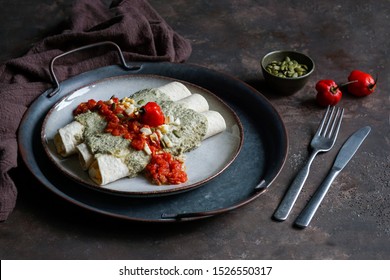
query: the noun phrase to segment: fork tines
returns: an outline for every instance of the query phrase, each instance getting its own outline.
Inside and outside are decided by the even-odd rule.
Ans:
[[[326,111],[317,133],[321,136],[330,138],[335,132],[337,135],[340,126],[342,117],[343,117],[344,109],[339,107],[332,106],[328,106],[327,111]]]

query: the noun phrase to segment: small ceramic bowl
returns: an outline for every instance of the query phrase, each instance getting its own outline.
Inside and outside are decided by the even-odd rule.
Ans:
[[[269,85],[274,90],[278,93],[286,95],[295,93],[302,88],[308,81],[310,76],[313,72],[315,67],[314,61],[308,56],[302,53],[294,51],[284,51],[274,51],[267,54],[262,58],[261,62],[261,66],[264,78]],[[266,69],[267,65],[274,61],[283,61],[287,56],[292,60],[296,60],[300,64],[307,65],[307,73],[301,76],[297,77],[280,77],[270,73]]]

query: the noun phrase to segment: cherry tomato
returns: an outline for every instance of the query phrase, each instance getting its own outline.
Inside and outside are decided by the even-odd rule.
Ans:
[[[348,78],[349,83],[348,86],[348,91],[352,94],[356,96],[365,96],[369,95],[374,92],[374,91],[376,87],[376,81],[370,74],[357,70],[353,70],[350,74]]]
[[[141,117],[140,119],[141,123],[148,125],[151,127],[156,127],[161,125],[165,123],[165,118],[163,113],[160,107],[157,103],[153,102],[148,102],[146,105],[141,108]]]
[[[321,80],[319,81],[318,81],[315,87],[317,91],[316,99],[318,104],[322,106],[335,105],[339,102],[342,96],[342,93],[335,81],[331,80]]]

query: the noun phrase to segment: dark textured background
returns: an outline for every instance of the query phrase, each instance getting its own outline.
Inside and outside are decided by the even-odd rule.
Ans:
[[[263,259],[390,259],[390,173],[389,96],[390,2],[386,0],[372,1],[355,0],[341,1],[266,1],[244,0],[196,1],[164,1],[150,0],[151,4],[176,31],[191,41],[193,52],[188,62],[200,65],[226,73],[245,81],[256,88],[268,98],[282,116],[288,132],[290,144],[288,157],[282,172],[267,192],[249,205],[224,215],[201,221],[168,225],[156,225],[132,223],[110,219],[84,211],[57,198],[40,186],[22,165],[11,173],[20,191],[15,211],[5,223],[0,224],[0,259]],[[312,167],[312,172],[288,220],[284,223],[272,222],[271,217],[294,175],[303,164],[308,155],[308,144],[323,111],[314,102],[314,84],[318,79],[330,78],[343,83],[353,68],[379,75],[378,90],[367,98],[355,98],[345,93],[340,104],[346,111],[339,139],[332,151],[317,157]],[[0,62],[22,55],[34,43],[48,35],[61,31],[69,14],[72,1],[2,1],[0,3]],[[274,49],[292,49],[308,53],[316,63],[316,70],[306,87],[294,95],[281,97],[268,90],[262,79],[259,61],[264,54]],[[368,124],[373,130],[353,159],[335,181],[308,229],[302,231],[292,227],[292,222],[326,174],[341,144],[353,131]]]

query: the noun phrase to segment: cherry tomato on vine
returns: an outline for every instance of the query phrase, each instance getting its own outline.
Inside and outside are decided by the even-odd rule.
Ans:
[[[376,80],[369,74],[359,70],[353,70],[350,74],[348,78],[349,83],[348,84],[348,91],[352,94],[356,96],[365,96],[369,95],[374,92],[374,91],[376,87]]]
[[[316,99],[318,104],[322,106],[335,105],[339,102],[342,96],[342,93],[335,81],[324,79],[326,80],[322,80],[318,81],[315,87],[317,91]]]

